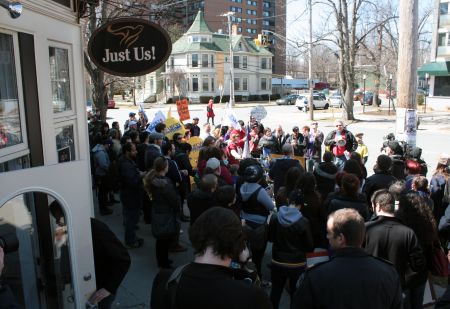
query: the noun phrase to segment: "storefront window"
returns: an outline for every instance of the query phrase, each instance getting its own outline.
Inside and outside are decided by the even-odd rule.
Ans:
[[[52,92],[53,112],[57,113],[69,110],[71,109],[70,78],[69,71],[69,58],[67,49],[58,48],[54,47],[49,47],[50,73]]]
[[[0,149],[5,148],[19,144],[23,142],[18,94],[16,72],[16,67],[14,49],[13,36],[5,33],[0,33]]]
[[[0,173],[13,171],[18,170],[25,169],[30,167],[29,156],[28,155],[21,157],[17,158],[1,163],[0,164]]]
[[[58,158],[59,163],[67,162],[75,160],[75,153],[74,136],[74,132],[73,125],[69,125],[56,129],[56,142]]]

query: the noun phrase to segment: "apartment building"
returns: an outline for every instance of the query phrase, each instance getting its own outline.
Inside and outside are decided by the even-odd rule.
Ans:
[[[195,18],[200,8],[204,13],[204,18],[213,32],[220,32],[227,33],[228,29],[226,17],[220,15],[227,12],[233,12],[232,22],[236,30],[237,34],[255,38],[264,32],[272,43],[268,48],[273,55],[272,67],[273,73],[284,76],[286,72],[286,11],[287,5],[286,0],[211,0],[193,1],[191,0],[181,4],[172,11],[178,16],[180,21],[186,26],[186,31]]]
[[[435,13],[435,18],[433,24],[433,37],[430,61],[418,69],[418,77],[426,81],[428,76],[429,96],[426,103],[435,110],[446,110],[450,109],[450,0],[436,0],[434,9]]]

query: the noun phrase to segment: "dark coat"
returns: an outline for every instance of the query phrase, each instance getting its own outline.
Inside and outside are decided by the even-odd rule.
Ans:
[[[123,155],[119,158],[119,166],[120,188],[120,197],[124,207],[135,207],[140,209],[144,192],[142,179],[140,175],[140,172],[135,162]]]
[[[376,190],[383,189],[388,189],[392,183],[393,185],[393,183],[398,180],[393,176],[392,176],[390,172],[384,171],[379,171],[374,174],[366,179],[365,183],[362,189],[362,191],[366,196],[369,206],[371,203],[371,198],[373,194]]]
[[[1,283],[0,288],[0,308],[11,309],[20,309],[21,307],[17,302],[9,286]]]
[[[291,308],[314,309],[384,309],[402,309],[402,293],[399,277],[394,267],[388,262],[369,255],[359,248],[347,247],[336,251],[336,256],[327,262],[317,264],[305,271],[303,276],[299,279],[298,288],[292,299]]]
[[[394,217],[379,216],[366,223],[365,251],[374,256],[385,259],[393,263],[399,275],[403,289],[413,288],[424,282],[426,278],[426,262],[418,240],[413,230],[403,224],[399,219]]]
[[[113,294],[115,294],[118,288],[129,269],[131,264],[131,260],[127,250],[117,238],[113,232],[109,228],[106,224],[91,217],[91,226],[95,269],[97,289],[103,288]]]
[[[176,308],[179,309],[252,309],[268,309],[273,308],[266,293],[262,290],[243,281],[233,279],[233,270],[229,267],[208,264],[190,263],[183,270],[176,292]],[[170,309],[170,293],[166,288],[166,284],[170,276],[171,272],[167,270],[163,270],[158,273],[153,282],[150,305],[151,309]]]
[[[294,134],[292,134],[286,139],[286,143],[293,145],[294,151],[294,155],[297,156],[302,156],[304,155],[304,151],[307,145],[307,142],[302,134],[298,134],[297,138]]]
[[[175,189],[170,179],[166,177],[162,176],[157,176],[151,180],[151,185],[152,211],[160,213],[171,213],[174,215],[180,210],[181,202],[180,197],[178,193]]]
[[[330,193],[325,204],[326,210],[327,208],[329,214],[337,210],[345,208],[351,208],[357,210],[359,214],[363,217],[365,221],[368,221],[370,218],[369,208],[364,195],[359,193],[356,197],[345,196],[340,192],[336,192],[334,193]]]
[[[358,144],[354,136],[351,132],[344,129],[344,133],[346,142],[345,149],[349,152],[353,152],[357,149],[358,145]],[[329,133],[325,139],[324,144],[325,146],[329,146],[330,147],[330,151],[333,152],[333,149],[336,145],[335,137],[336,135],[336,130],[334,130]]]
[[[334,163],[330,162],[323,162],[319,164],[315,164],[313,175],[314,174],[316,181],[317,189],[321,196],[323,201],[326,199],[329,193],[334,192],[336,183],[336,176],[338,172],[338,169]]]
[[[285,134],[281,135],[278,136],[274,134],[276,144],[275,145],[276,154],[282,154],[282,148],[285,143],[286,143],[288,138],[289,138],[289,134]]]
[[[313,243],[313,239],[310,225],[308,219],[303,216],[293,222],[286,222],[290,220],[279,219],[283,215],[283,211],[273,214],[270,220],[268,232],[268,240],[273,243],[272,250],[272,261],[277,262],[291,264],[306,263],[306,252],[311,252],[314,248]],[[295,211],[299,213],[299,210],[290,208],[290,211]]]
[[[141,143],[136,146],[137,151],[137,155],[136,162],[140,171],[146,171],[145,164],[145,155],[147,148],[148,144]]]
[[[275,161],[271,167],[269,173],[270,178],[273,179],[274,183],[274,194],[276,194],[277,193],[279,188],[285,185],[286,181],[285,177],[288,170],[292,167],[297,167],[303,170],[303,168],[300,164],[298,160],[293,159],[289,158],[280,158],[275,160]]]
[[[187,205],[190,211],[190,224],[192,225],[199,216],[205,211],[215,205],[215,201],[212,193],[204,191],[200,189],[195,189],[192,193],[188,195],[187,200]]]

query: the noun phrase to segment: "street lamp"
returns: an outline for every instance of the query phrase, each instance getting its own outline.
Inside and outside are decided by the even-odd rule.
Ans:
[[[228,12],[221,15],[223,17],[227,17],[228,27],[229,40],[230,58],[230,98],[229,100],[230,106],[234,106],[234,98],[235,100],[234,91],[234,58],[233,49],[232,38],[231,21],[231,17],[234,16],[234,12]]]
[[[430,76],[429,73],[427,73],[425,74],[426,86],[426,92],[424,94],[424,113],[426,113],[427,99],[427,92],[429,92],[429,80]]]
[[[392,96],[392,74],[390,74],[389,77],[389,99],[388,103],[389,101],[388,110],[388,115],[390,115],[391,100]]]
[[[362,99],[363,109],[363,113],[365,113],[365,95],[366,79],[367,77],[365,73],[363,76],[363,95]]]

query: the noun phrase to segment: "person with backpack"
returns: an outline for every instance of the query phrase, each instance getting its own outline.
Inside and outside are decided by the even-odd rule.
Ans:
[[[211,117],[213,127],[214,125],[214,118],[215,116],[213,106],[213,98],[211,97],[207,105],[207,122],[209,125],[209,121]]]
[[[178,268],[173,271],[161,270],[154,279],[151,294],[150,308],[155,309],[165,309],[174,308],[181,309],[196,308],[201,309],[205,308],[224,309],[268,309],[272,308],[269,298],[263,290],[248,283],[248,277],[243,280],[237,280],[234,271],[230,266],[232,260],[240,256],[245,249],[245,238],[239,218],[231,210],[221,207],[214,207],[205,211],[195,222],[189,230],[189,238],[194,249],[195,257],[194,261]]]
[[[268,192],[260,184],[263,178],[264,173],[262,167],[259,165],[249,165],[244,172],[244,182],[240,187],[240,195],[242,199],[241,204],[241,219],[245,219],[245,226],[249,239],[253,262],[255,263],[260,278],[262,278],[262,273],[261,269],[262,265],[262,261],[265,251],[267,243],[266,233],[267,219],[271,212],[275,206]]]

